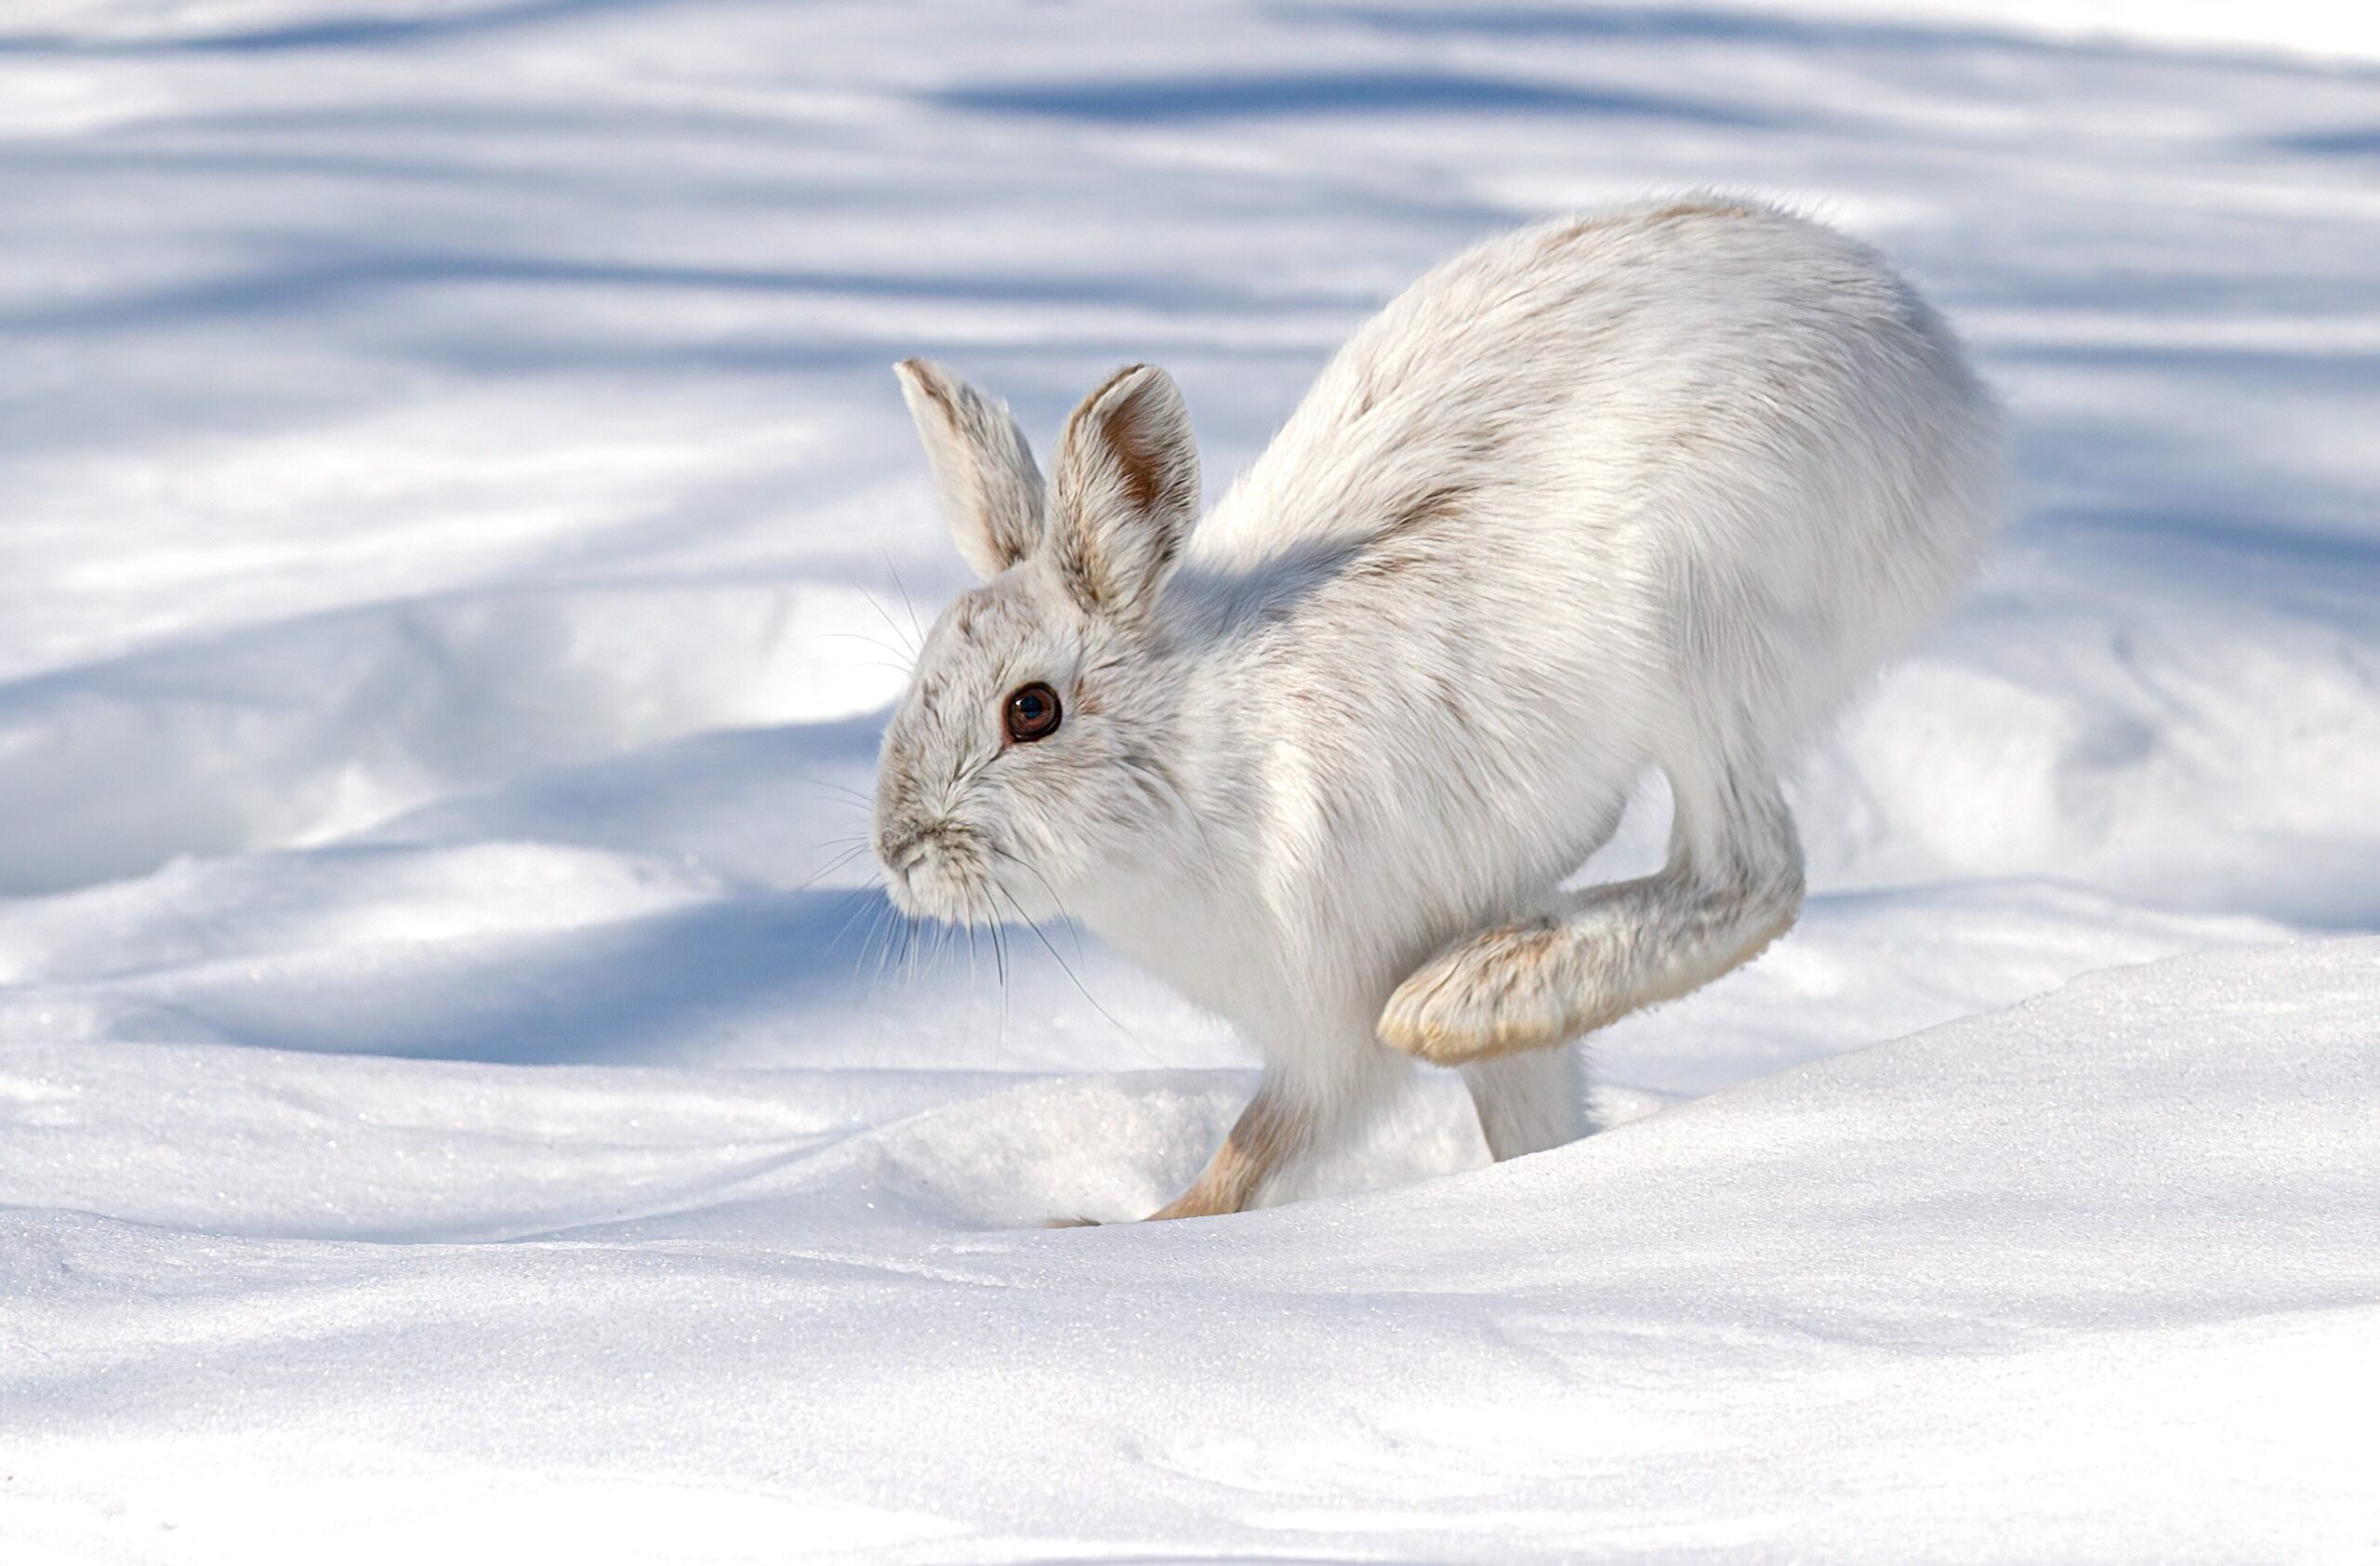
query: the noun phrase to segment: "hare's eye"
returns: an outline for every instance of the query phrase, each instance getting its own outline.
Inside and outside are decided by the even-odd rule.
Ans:
[[[1062,718],[1062,708],[1056,692],[1047,683],[1034,682],[1019,688],[1008,697],[1005,706],[1005,728],[1010,740],[1020,743],[1028,743],[1043,739],[1058,729]]]

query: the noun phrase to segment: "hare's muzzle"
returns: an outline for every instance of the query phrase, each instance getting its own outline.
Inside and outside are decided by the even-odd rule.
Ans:
[[[962,924],[993,918],[987,883],[988,856],[977,833],[960,824],[945,821],[879,832],[876,844],[892,901],[906,914]]]

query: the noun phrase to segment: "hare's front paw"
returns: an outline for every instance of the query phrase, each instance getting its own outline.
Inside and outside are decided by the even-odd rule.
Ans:
[[[1541,920],[1488,929],[1453,944],[1406,979],[1391,997],[1378,1024],[1378,1035],[1394,1048],[1435,1064],[1448,1066],[1562,1042],[1577,1031],[1568,932],[1557,922]]]

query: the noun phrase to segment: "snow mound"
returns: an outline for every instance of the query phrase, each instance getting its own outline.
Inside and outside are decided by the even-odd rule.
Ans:
[[[284,1055],[220,1046],[94,1053],[0,1045],[7,1339],[40,1348],[0,1360],[10,1559],[307,1560],[335,1528],[355,1559],[402,1560],[510,1539],[582,1539],[604,1559],[1174,1558],[1187,1538],[1216,1558],[1530,1560],[1597,1558],[2261,1559],[2351,1554],[2373,1544],[2380,1415],[2380,940],[2254,948],[2098,974],[2022,1006],[1765,1078],[1521,1162],[1225,1220],[1059,1231],[1012,1227],[1058,1200],[1150,1199],[1225,1124],[1239,1082],[1189,1075],[1059,1079],[532,1068]],[[1444,1157],[1476,1160],[1447,1121]]]

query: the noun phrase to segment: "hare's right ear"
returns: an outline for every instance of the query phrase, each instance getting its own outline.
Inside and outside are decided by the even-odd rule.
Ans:
[[[930,361],[912,357],[894,366],[923,445],[947,524],[962,557],[982,579],[990,580],[1038,547],[1044,532],[1044,484],[1025,437],[1002,405]]]

